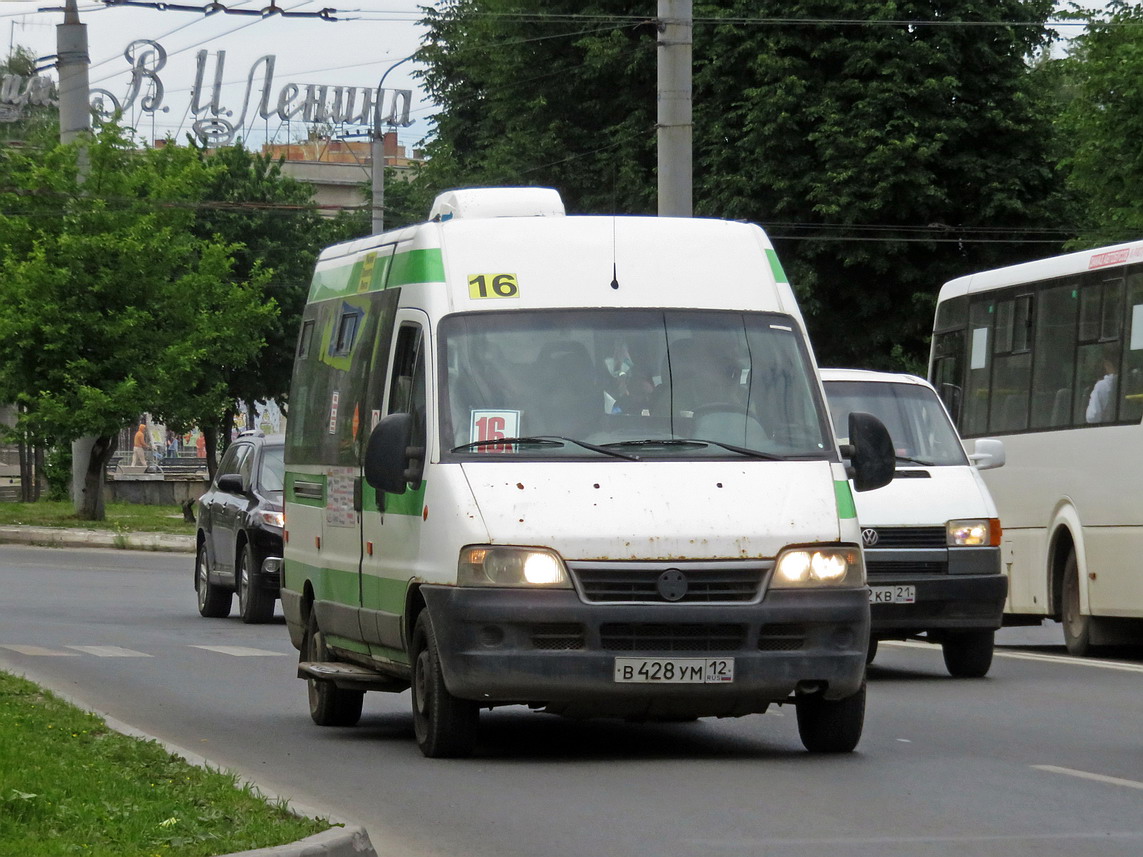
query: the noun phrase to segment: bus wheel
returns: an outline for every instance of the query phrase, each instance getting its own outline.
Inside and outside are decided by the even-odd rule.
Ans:
[[[989,630],[950,633],[942,639],[942,651],[947,670],[953,677],[972,678],[984,677],[989,671],[993,658],[995,631]]]
[[[256,560],[251,546],[247,544],[239,552],[236,558],[236,571],[239,611],[242,622],[249,624],[264,623],[273,618],[275,599],[272,592],[259,585],[259,581],[255,579]]]
[[[1091,653],[1091,617],[1081,613],[1080,598],[1080,585],[1077,560],[1074,551],[1068,554],[1064,569],[1062,593],[1062,623],[1067,651],[1072,655],[1083,656]]]
[[[311,678],[307,678],[309,707],[312,720],[319,726],[347,727],[356,725],[362,713],[364,691],[339,688],[330,681]],[[302,660],[308,662],[324,662],[330,660],[323,633],[318,628],[315,613],[311,610],[307,624],[301,655]]]
[[[815,753],[848,753],[855,749],[862,735],[866,698],[866,686],[864,680],[859,691],[851,696],[838,700],[827,700],[818,694],[799,697],[796,702],[796,711],[799,734],[805,749]]]
[[[414,728],[417,742],[423,754],[430,758],[458,758],[470,756],[473,751],[477,733],[479,710],[476,703],[456,698],[450,694],[444,684],[436,638],[427,610],[423,610],[417,620],[412,641],[412,701]]]
[[[196,556],[195,571],[195,584],[198,608],[201,616],[208,618],[225,618],[230,614],[232,599],[232,592],[210,582],[207,548],[205,542],[199,548]]]

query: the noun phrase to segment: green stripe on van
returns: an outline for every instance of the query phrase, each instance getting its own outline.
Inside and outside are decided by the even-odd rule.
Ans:
[[[789,283],[788,279],[780,262],[776,253],[773,249],[767,249],[765,252],[771,268],[775,281],[781,283]]]
[[[856,518],[856,509],[849,482],[847,481],[835,481],[835,493],[839,518],[843,519]]]
[[[393,260],[386,287],[392,288],[413,283],[444,282],[444,271],[442,255],[440,249],[425,249],[396,254]]]
[[[310,303],[341,297],[346,298],[357,294],[422,282],[444,282],[444,269],[441,250],[434,248],[401,252],[392,257],[379,257],[371,258],[371,254],[358,255],[353,262],[337,267],[316,271],[311,282],[308,298]]]
[[[408,489],[402,494],[386,493],[385,498],[385,513],[421,517],[423,511],[426,482],[422,481],[419,487],[415,490]],[[362,503],[364,512],[378,512],[379,510],[376,500],[376,491],[366,487],[363,492]]]

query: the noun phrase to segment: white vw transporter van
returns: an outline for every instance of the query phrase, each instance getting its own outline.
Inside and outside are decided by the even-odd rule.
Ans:
[[[299,676],[308,680],[311,717],[320,725],[354,725],[365,691],[411,691],[416,738],[426,756],[461,756],[473,751],[480,709],[515,704],[574,717],[607,716],[647,720],[743,715],[793,702],[802,741],[811,751],[850,752],[862,733],[870,607],[849,474],[858,490],[881,486],[893,475],[892,448],[882,424],[865,414],[853,416],[848,470],[836,445],[799,309],[767,237],[756,225],[713,220],[566,215],[555,190],[528,188],[453,191],[437,198],[430,222],[332,247],[320,254],[301,328],[291,392],[286,451],[286,546],[281,598],[292,642],[301,652]]]

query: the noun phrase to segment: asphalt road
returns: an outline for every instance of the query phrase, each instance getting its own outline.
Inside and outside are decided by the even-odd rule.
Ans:
[[[0,546],[0,667],[21,673],[134,727],[247,776],[276,794],[365,826],[380,857],[686,857],[835,855],[839,857],[1139,856],[1143,847],[1143,651],[1084,661],[1065,656],[1058,626],[1006,630],[989,678],[959,681],[946,675],[939,649],[919,644],[884,645],[869,673],[869,702],[864,736],[856,754],[819,758],[803,752],[791,707],[743,719],[663,725],[568,721],[515,708],[485,713],[476,757],[462,761],[424,760],[413,742],[408,695],[367,694],[363,721],[354,729],[322,729],[312,724],[284,623],[246,627],[238,619],[204,620],[196,613],[189,554]]]

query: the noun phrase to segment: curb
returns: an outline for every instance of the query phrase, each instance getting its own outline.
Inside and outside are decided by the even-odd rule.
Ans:
[[[0,531],[0,543],[17,543],[61,547],[105,547],[109,548],[193,553],[195,549],[195,536],[161,533],[123,533],[105,530],[58,527],[1,526]]]
[[[361,827],[332,828],[297,842],[285,845],[245,851],[218,857],[377,857],[376,853],[365,829]]]

